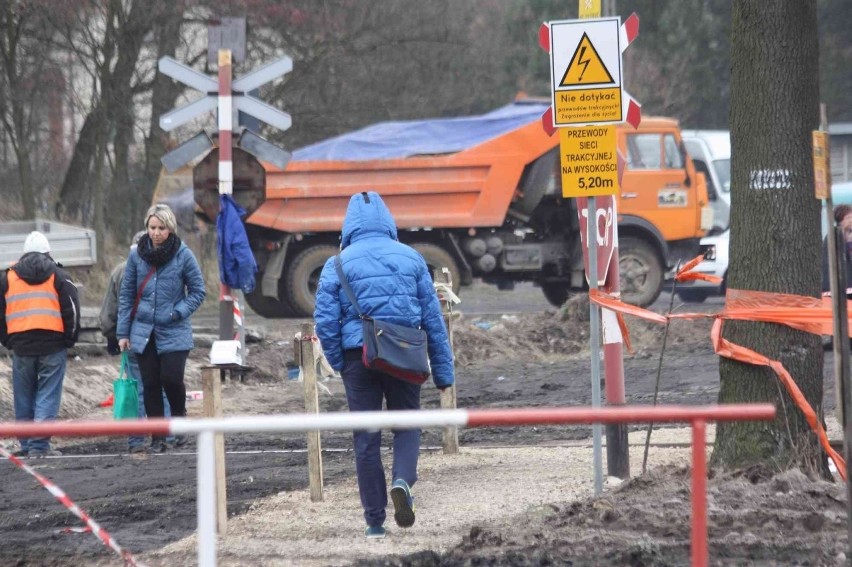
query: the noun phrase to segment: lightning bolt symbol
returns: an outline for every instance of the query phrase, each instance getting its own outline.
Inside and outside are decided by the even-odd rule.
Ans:
[[[578,65],[583,65],[583,69],[580,74],[578,81],[582,81],[583,76],[590,62],[590,58],[584,58],[584,54],[586,50],[586,46],[582,46],[578,58]]]

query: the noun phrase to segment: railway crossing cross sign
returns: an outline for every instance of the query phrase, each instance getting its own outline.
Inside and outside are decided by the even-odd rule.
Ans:
[[[293,124],[290,115],[267,104],[247,93],[292,71],[292,59],[287,56],[261,67],[232,82],[234,112],[241,111],[281,130],[286,130]],[[200,72],[169,57],[164,57],[159,60],[159,71],[164,74],[194,89],[201,91],[205,96],[191,103],[172,110],[161,116],[159,122],[162,129],[168,132],[206,112],[217,108],[218,80]]]
[[[236,117],[240,111],[281,130],[288,130],[292,123],[290,115],[250,95],[251,91],[284,75],[292,70],[292,58],[285,56],[255,70],[232,82],[227,96],[219,92],[219,81],[169,57],[159,59],[158,68],[160,72],[204,94],[201,98],[163,114],[159,120],[160,128],[169,132],[206,112],[223,107],[230,107],[232,116],[225,120],[220,111],[219,125],[239,123]],[[282,169],[289,163],[290,153],[267,141],[255,133],[245,130],[236,144],[258,158]],[[182,144],[161,158],[162,163],[171,171],[204,155],[212,149],[213,145],[202,132]]]

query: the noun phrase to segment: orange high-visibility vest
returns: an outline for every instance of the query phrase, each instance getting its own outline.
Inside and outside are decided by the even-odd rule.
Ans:
[[[18,333],[37,329],[64,332],[64,326],[60,310],[59,295],[55,287],[55,273],[51,275],[46,281],[36,285],[27,284],[14,270],[8,270],[8,289],[5,296],[6,302],[6,312],[5,317],[8,334]]]

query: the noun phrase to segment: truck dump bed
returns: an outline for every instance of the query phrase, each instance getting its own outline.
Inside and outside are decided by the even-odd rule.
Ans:
[[[540,104],[515,103],[481,116],[378,124],[297,150],[285,171],[267,167],[265,201],[248,219],[248,223],[288,232],[339,231],[350,195],[373,189],[383,195],[400,228],[445,228],[501,225],[526,165],[558,143],[558,137],[549,137],[542,131],[539,118],[545,107]]]
[[[490,127],[478,138],[491,137],[479,143],[475,135],[456,139],[451,131],[447,143],[414,143],[405,148],[406,137],[424,130],[433,137],[445,134],[430,121],[390,124],[408,127],[397,151],[385,140],[376,141],[370,128],[298,150],[284,171],[266,165],[266,195],[261,199],[237,198],[250,214],[246,223],[290,233],[340,231],[349,198],[359,192],[373,190],[381,194],[391,210],[399,228],[469,228],[502,226],[513,200],[524,198],[524,174],[531,163],[559,146],[559,135],[550,136],[543,130],[540,119],[546,105],[517,103],[506,108],[522,107],[527,113],[505,123],[503,131]],[[671,119],[645,118],[642,129],[677,127],[677,123]],[[555,170],[543,177],[559,180],[559,158],[556,154],[547,164]],[[406,154],[408,148],[418,151],[447,151],[440,155]],[[624,183],[629,184],[635,174],[626,171]],[[686,228],[683,237],[694,236],[694,231]],[[373,156],[404,156],[365,160]],[[617,125],[619,129],[634,130],[628,125]],[[673,210],[669,214],[683,216],[679,210]],[[466,142],[473,145],[457,149]],[[355,148],[367,148],[359,153]],[[640,171],[636,177],[647,175]]]

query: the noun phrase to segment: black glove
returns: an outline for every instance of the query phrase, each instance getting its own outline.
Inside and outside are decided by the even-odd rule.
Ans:
[[[119,346],[118,339],[113,337],[107,339],[107,352],[111,355],[119,355],[121,352]]]

